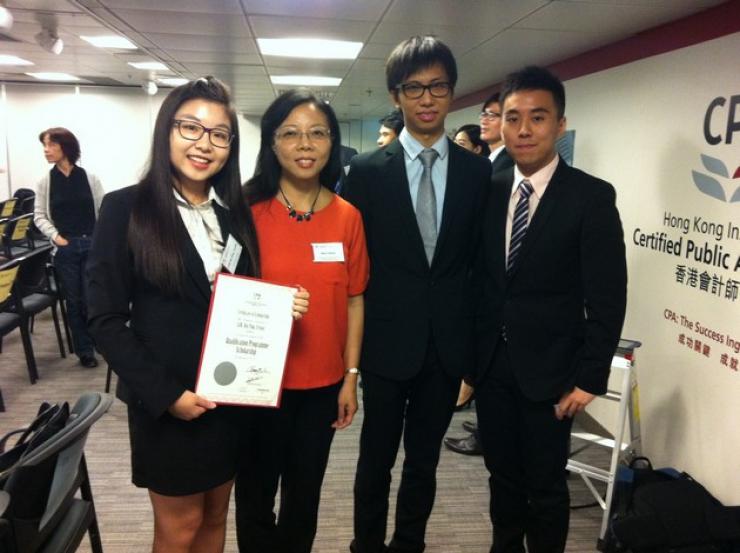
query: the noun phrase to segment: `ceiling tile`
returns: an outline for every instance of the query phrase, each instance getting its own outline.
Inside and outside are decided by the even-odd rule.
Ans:
[[[155,3],[151,0],[99,0],[104,6],[111,8],[161,11],[187,13],[216,14],[242,14],[243,12],[238,0],[157,0]]]
[[[113,13],[139,32],[159,32],[163,29],[180,34],[199,35],[209,35],[235,37],[248,37],[250,34],[244,17],[225,14],[214,14],[188,13],[164,11],[116,9]]]
[[[369,21],[373,22],[379,19],[392,0],[334,0],[330,2],[323,0],[241,0],[249,13],[295,17],[297,13],[307,17],[333,19]]]
[[[369,22],[301,17],[254,16],[250,15],[249,20],[256,37],[261,38],[283,38],[290,37],[335,39],[365,42],[373,28],[373,24]]]

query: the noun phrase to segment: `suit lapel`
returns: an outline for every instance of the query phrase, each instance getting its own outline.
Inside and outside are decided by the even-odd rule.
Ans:
[[[568,169],[567,163],[560,160],[554,174],[547,186],[527,229],[526,235],[515,267],[510,276],[512,277],[516,274],[526,258],[532,250],[538,239],[542,234],[552,213],[557,206],[564,191],[564,182]]]
[[[184,224],[180,219],[181,231],[184,238],[182,242],[182,252],[184,268],[197,292],[199,297],[209,303],[211,292],[210,284],[207,277],[203,263],[197,250]]]
[[[249,257],[246,246],[238,239],[236,235],[232,233],[232,224],[229,210],[214,202],[214,208],[219,224],[224,244],[226,246],[229,236],[232,236],[242,247],[240,257],[236,269],[237,274],[249,274]]]
[[[511,188],[513,180],[513,169],[506,170],[492,180],[492,190],[490,196],[489,204],[491,208],[491,215],[490,219],[492,227],[490,235],[492,241],[490,251],[486,253],[492,257],[493,263],[495,267],[495,272],[505,280],[506,276],[506,229],[509,203],[511,194]]]
[[[461,162],[461,153],[453,143],[448,139],[448,149],[449,155],[445,193],[442,215],[442,219],[437,240],[433,262],[438,258],[445,242],[450,233],[450,229],[454,223],[457,215],[460,211],[459,207],[466,191],[461,179],[464,174]]]
[[[386,169],[385,173],[393,177],[386,180],[389,185],[388,199],[392,204],[388,207],[398,206],[397,210],[408,242],[410,246],[409,250],[416,253],[412,254],[428,268],[427,261],[410,194],[409,185],[405,165],[404,152],[399,141],[395,140],[385,148],[386,158]]]

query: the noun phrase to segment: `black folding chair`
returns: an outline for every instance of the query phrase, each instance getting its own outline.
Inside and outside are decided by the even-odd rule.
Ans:
[[[2,236],[2,244],[5,255],[8,259],[12,259],[15,255],[34,249],[34,242],[30,232],[30,227],[33,220],[33,214],[30,213],[9,219],[5,224]]]
[[[112,403],[112,396],[96,392],[87,392],[81,396],[72,409],[65,426],[31,451],[24,454],[19,461],[0,475],[0,509],[4,508],[0,514],[0,548],[4,545],[6,553],[70,553],[75,551],[87,532],[93,553],[103,552],[92,493],[84,453],[84,447],[91,427],[109,408]],[[36,505],[29,499],[37,497],[40,504]],[[79,489],[80,497],[74,497]]]
[[[0,202],[0,218],[8,218],[12,216],[17,202],[17,198],[11,198],[4,201]]]
[[[22,307],[22,301],[15,284],[19,270],[18,260],[13,260],[0,267],[0,354],[2,350],[2,338],[17,328],[20,330],[30,381],[33,385],[38,378],[38,374],[30,334],[29,326]]]
[[[36,315],[50,308],[52,314],[60,355],[65,358],[66,354],[62,338],[57,307],[62,305],[62,299],[57,288],[52,287],[51,280],[51,254],[54,248],[50,245],[36,250],[16,259],[20,267],[16,286],[22,300],[22,308],[29,324],[29,331],[33,333],[34,320]],[[65,330],[70,341],[69,331],[65,320]],[[62,312],[63,318],[66,312]]]

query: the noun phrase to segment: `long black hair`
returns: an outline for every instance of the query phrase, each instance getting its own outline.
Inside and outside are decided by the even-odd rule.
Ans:
[[[209,180],[210,184],[228,208],[232,233],[245,248],[250,261],[249,273],[253,276],[260,276],[259,255],[255,229],[251,213],[241,196],[241,180],[239,168],[239,130],[237,116],[232,104],[228,88],[219,80],[209,76],[191,81],[173,89],[162,103],[156,120],[148,169],[139,184],[128,228],[128,242],[133,255],[135,269],[149,281],[167,293],[177,294],[182,291],[183,263],[180,245],[187,237],[178,212],[173,191],[175,175],[171,162],[170,141],[175,114],[182,104],[193,99],[200,99],[224,105],[229,118],[231,131],[234,135],[228,157],[222,169]]]
[[[478,154],[487,158],[490,154],[490,148],[488,144],[480,138],[481,130],[480,125],[471,124],[467,124],[457,128],[456,135],[463,131],[475,148],[480,146],[481,150]]]
[[[287,91],[274,100],[265,112],[261,120],[261,142],[254,175],[244,184],[244,192],[250,205],[274,197],[278,192],[282,169],[273,148],[274,144],[274,133],[296,107],[305,104],[312,104],[325,115],[329,124],[332,144],[329,159],[325,167],[321,171],[319,177],[320,184],[333,191],[342,171],[340,149],[341,139],[338,121],[332,108],[326,102],[322,101],[309,91],[297,89]]]

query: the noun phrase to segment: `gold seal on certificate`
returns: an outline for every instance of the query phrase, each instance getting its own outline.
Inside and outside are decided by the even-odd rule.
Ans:
[[[244,277],[219,273],[215,281],[201,357],[196,392],[217,403],[239,405],[278,406],[283,375],[292,326],[292,305],[295,288],[277,285]]]

